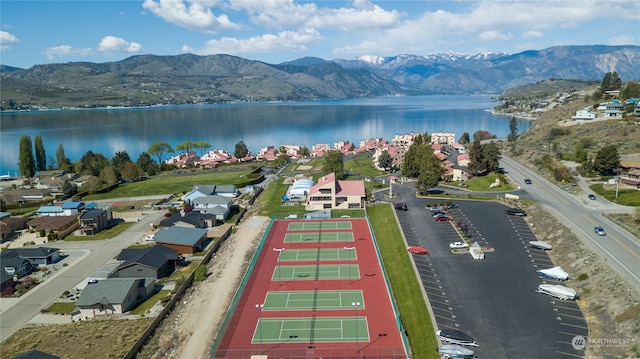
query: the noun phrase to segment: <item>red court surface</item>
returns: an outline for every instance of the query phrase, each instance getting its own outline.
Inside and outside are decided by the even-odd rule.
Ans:
[[[315,241],[284,243],[289,223],[306,222],[319,222],[319,220],[299,221],[293,220],[278,220],[274,221],[229,323],[217,348],[212,353],[212,358],[249,358],[253,355],[263,355],[273,358],[407,358],[404,344],[371,233],[366,219],[342,219],[338,220],[325,220],[321,222],[351,222],[352,229],[322,230],[322,233],[335,232],[353,232],[353,241],[341,241],[325,242]],[[345,341],[344,337],[339,340],[333,341],[314,334],[314,329],[307,330],[298,337],[292,335],[287,339],[275,341],[271,340],[252,341],[257,331],[259,321],[270,318],[310,318],[319,322],[324,318],[355,318],[360,321],[366,317],[366,333],[357,333],[358,341]],[[260,309],[265,302],[268,292],[323,291],[362,291],[362,302],[357,310],[350,306],[339,309],[308,309],[276,310]],[[359,278],[322,279],[321,275],[295,279],[272,280],[277,267],[291,266],[328,265],[343,265],[350,264],[358,267]],[[355,248],[355,255],[346,260],[278,261],[281,248],[291,251],[307,249],[329,248],[343,250]],[[289,231],[289,233],[319,233],[315,230]],[[258,338],[270,338],[268,332]]]

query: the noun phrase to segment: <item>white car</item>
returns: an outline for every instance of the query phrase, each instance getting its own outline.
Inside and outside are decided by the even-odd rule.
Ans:
[[[449,244],[450,248],[455,249],[467,248],[469,246],[466,243],[462,242],[454,242]]]

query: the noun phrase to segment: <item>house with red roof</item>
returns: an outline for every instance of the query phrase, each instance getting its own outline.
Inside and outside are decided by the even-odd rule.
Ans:
[[[274,161],[277,159],[278,155],[278,150],[273,146],[269,146],[261,148],[257,156],[256,156],[258,160],[261,160]]]
[[[313,145],[309,155],[312,157],[321,157],[323,156],[325,152],[330,151],[330,149],[331,149],[329,144],[315,144],[317,145]]]
[[[354,181],[336,180],[335,173],[331,173],[324,176],[319,179],[317,184],[310,188],[306,204],[306,210],[346,209],[361,209],[365,207],[366,195],[364,182],[360,180]]]

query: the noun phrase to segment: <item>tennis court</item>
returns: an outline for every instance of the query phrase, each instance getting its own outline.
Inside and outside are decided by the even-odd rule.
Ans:
[[[265,300],[263,310],[268,311],[295,310],[353,310],[353,303],[361,303],[361,309],[365,309],[363,294],[361,290],[342,290],[338,291],[328,290],[317,290],[313,291],[269,291]]]
[[[354,242],[354,237],[352,232],[312,232],[310,233],[287,233],[284,239],[284,243],[297,243],[320,242]]]
[[[276,266],[271,279],[273,281],[311,280],[346,279],[359,279],[360,277],[359,269],[357,264],[352,265],[346,264],[344,265],[324,265],[288,266]]]
[[[369,342],[369,335],[367,321],[366,317],[355,316],[353,317],[320,317],[298,318],[261,318],[259,321],[252,338],[252,344],[292,342],[353,342],[358,341],[365,342]]]
[[[355,249],[333,248],[318,248],[314,249],[288,250],[281,251],[277,261],[281,262],[310,261],[319,261],[342,260],[357,260],[357,252]]]
[[[313,230],[351,230],[352,226],[351,222],[347,221],[331,221],[327,222],[323,221],[311,221],[307,222],[293,222],[288,224],[288,231]]]

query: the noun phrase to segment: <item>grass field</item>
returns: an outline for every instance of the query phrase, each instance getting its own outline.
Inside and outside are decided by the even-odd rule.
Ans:
[[[394,297],[397,303],[401,318],[407,332],[414,358],[438,358],[437,350],[438,344],[430,315],[420,288],[420,283],[413,270],[407,250],[396,222],[392,206],[386,204],[367,206],[367,212],[370,218],[377,242],[380,249],[386,271],[390,281]]]

